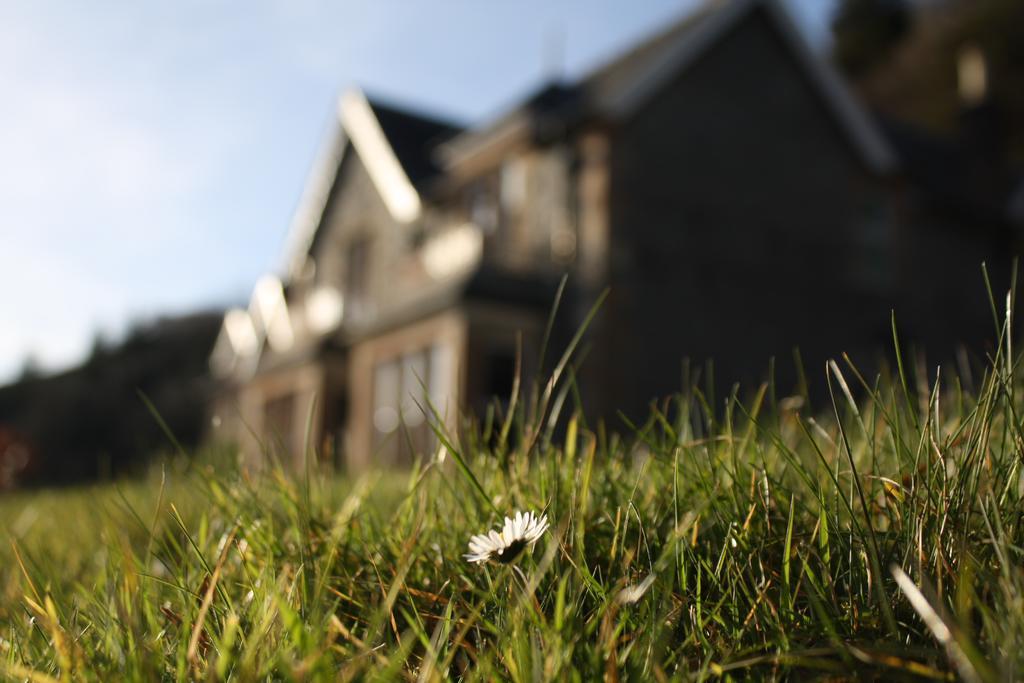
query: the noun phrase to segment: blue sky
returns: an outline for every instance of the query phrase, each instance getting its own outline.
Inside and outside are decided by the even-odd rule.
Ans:
[[[350,0],[330,3],[313,0],[130,2],[59,2],[7,0],[0,4],[0,351],[0,381],[14,376],[30,353],[43,368],[55,369],[79,360],[98,332],[115,339],[129,323],[158,315],[245,301],[258,275],[279,268],[287,227],[341,89],[355,82],[375,94],[472,123],[498,112],[557,70],[572,79],[694,7],[698,0],[436,0]],[[824,41],[832,0],[787,0],[799,23],[816,43]]]

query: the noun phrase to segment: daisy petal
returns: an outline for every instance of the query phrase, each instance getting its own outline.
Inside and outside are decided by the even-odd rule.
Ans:
[[[500,530],[492,529],[483,534],[473,535],[468,544],[470,552],[462,556],[465,560],[472,563],[481,564],[494,559],[505,564],[515,561],[521,554],[524,547],[532,547],[549,528],[548,518],[546,514],[539,516],[533,512],[515,511],[514,516],[506,516],[503,520]]]

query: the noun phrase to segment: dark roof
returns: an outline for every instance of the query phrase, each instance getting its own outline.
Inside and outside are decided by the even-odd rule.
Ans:
[[[720,3],[709,3],[690,12],[664,30],[617,56],[595,69],[577,83],[550,81],[542,85],[518,105],[479,128],[467,130],[453,139],[453,145],[472,144],[476,141],[486,139],[499,130],[517,121],[527,121],[535,133],[543,137],[546,132],[574,123],[600,109],[609,97],[635,81],[641,74],[655,65],[658,61],[666,58],[679,41],[721,8]]]
[[[709,2],[689,12],[665,29],[615,57],[601,66],[595,69],[580,82],[580,89],[586,92],[588,99],[593,102],[599,101],[610,94],[618,91],[635,81],[639,75],[655,65],[659,61],[666,58],[678,42],[693,31],[722,7],[722,3]]]
[[[367,97],[368,101],[379,123],[399,162],[412,183],[418,186],[438,173],[441,169],[434,163],[431,153],[435,145],[451,137],[460,131],[461,127],[451,122],[442,120],[433,116],[398,108],[390,103],[386,104],[375,98]]]
[[[535,142],[545,143],[580,125],[596,120],[614,122],[624,120],[687,65],[699,59],[740,22],[746,21],[755,13],[766,18],[783,39],[782,44],[801,65],[807,77],[869,169],[884,175],[894,169],[895,162],[891,151],[835,75],[808,47],[779,0],[706,0],[701,6],[667,28],[600,67],[574,85],[547,85],[525,103],[485,126],[456,136],[439,150],[447,164],[455,164],[504,141],[531,136]]]

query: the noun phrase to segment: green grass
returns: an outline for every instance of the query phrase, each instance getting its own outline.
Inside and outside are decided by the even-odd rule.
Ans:
[[[561,362],[553,387],[517,404],[514,420],[494,416],[480,434],[445,435],[447,457],[426,456],[414,470],[342,481],[321,473],[292,478],[275,471],[248,474],[222,459],[173,464],[145,481],[0,498],[0,524],[12,538],[0,551],[0,674],[15,680],[345,680],[354,679],[669,680],[821,678],[1012,680],[1024,673],[1024,574],[1022,570],[1022,381],[1006,339],[971,393],[954,376],[861,378],[847,363],[830,368],[833,401],[812,418],[765,386],[746,402],[731,398],[712,408],[695,388],[655,408],[648,423],[616,435],[569,413],[564,396],[571,365]],[[518,509],[545,511],[552,521],[549,533],[514,565],[472,565],[461,559],[470,538]]]

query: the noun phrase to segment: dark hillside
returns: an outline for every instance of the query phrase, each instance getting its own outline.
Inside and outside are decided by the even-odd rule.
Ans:
[[[17,448],[17,460],[6,464],[6,468],[20,471],[7,473],[7,485],[22,484],[66,483],[101,478],[138,469],[154,454],[169,447],[167,439],[138,393],[146,395],[185,448],[195,445],[201,436],[209,391],[206,362],[221,323],[221,312],[208,312],[157,320],[134,328],[120,344],[108,346],[98,344],[88,360],[76,368],[52,376],[28,377],[0,389],[0,429]],[[0,452],[0,467],[5,464],[5,454]]]

